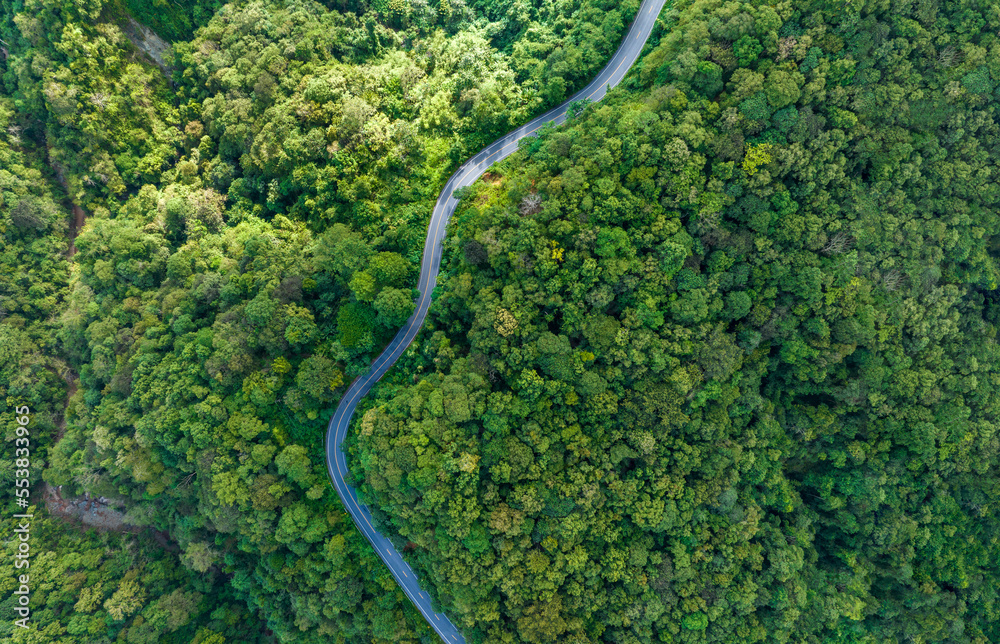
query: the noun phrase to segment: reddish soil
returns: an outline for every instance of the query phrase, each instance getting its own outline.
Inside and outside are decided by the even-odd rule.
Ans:
[[[86,217],[86,212],[79,206],[73,203],[72,207],[73,215],[73,221],[70,227],[69,234],[69,239],[70,243],[69,248],[69,257],[72,258],[76,251],[75,246],[75,238],[85,223]]]
[[[86,218],[86,212],[78,205],[74,203],[71,206],[73,215],[73,219],[70,225],[68,233],[69,242],[68,257],[72,258],[76,251],[74,243],[75,239],[85,222]],[[47,146],[46,157],[50,166],[54,172],[57,180],[66,192],[69,193],[69,187],[63,169],[59,163],[52,160],[51,155],[51,148]]]

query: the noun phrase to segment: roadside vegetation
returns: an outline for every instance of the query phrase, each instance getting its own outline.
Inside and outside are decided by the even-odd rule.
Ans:
[[[359,413],[352,453],[379,521],[440,590],[473,642],[994,642],[1000,638],[998,510],[997,243],[997,66],[999,15],[974,3],[746,4],[699,1],[674,3],[662,41],[642,62],[634,87],[587,109],[565,128],[532,141],[467,194],[454,219],[437,299],[415,346]]]
[[[997,395],[998,253],[997,188],[1000,13],[978,2],[738,2],[679,0],[663,15],[654,43],[625,85],[557,130],[545,131],[466,193],[453,222],[434,306],[418,341],[359,411],[350,447],[355,478],[378,523],[430,583],[429,592],[474,643],[1000,642]],[[141,535],[84,533],[45,517],[35,537],[46,586],[37,620],[51,642],[434,642],[435,636],[344,513],[326,477],[321,437],[338,398],[410,314],[427,219],[445,179],[469,154],[585,85],[615,50],[638,2],[436,0],[179,2],[0,0],[0,405],[32,407],[35,479],[122,503]],[[135,48],[122,29],[130,15],[172,43],[166,75]],[[87,213],[70,254],[68,234],[74,206]],[[12,642],[38,641],[16,629]]]
[[[106,571],[93,561],[94,601],[77,619],[60,599],[38,615],[48,637],[93,642],[99,623],[106,641],[148,641],[142,637],[189,638],[190,629],[209,628],[228,641],[424,642],[434,636],[343,512],[326,478],[321,447],[325,423],[347,382],[359,373],[409,314],[426,222],[443,181],[470,152],[582,87],[612,53],[638,4],[583,1],[521,3],[501,12],[456,1],[397,3],[240,2],[235,4],[29,1],[0,3],[3,166],[0,344],[4,409],[27,403],[35,413],[34,474],[71,496],[87,492],[125,503],[130,524],[166,532],[178,551],[156,553],[156,561],[188,571],[165,582],[144,582],[119,618],[104,609],[120,579],[144,574],[140,562]],[[174,636],[150,626],[158,597],[173,589],[213,596],[223,583],[248,609],[234,621],[194,610]],[[133,45],[133,17],[173,44],[162,71]],[[73,539],[48,529],[37,533],[38,547],[63,560]],[[70,255],[67,224],[75,207],[87,215]],[[156,545],[132,540],[139,552]],[[32,637],[14,631],[13,642]]]

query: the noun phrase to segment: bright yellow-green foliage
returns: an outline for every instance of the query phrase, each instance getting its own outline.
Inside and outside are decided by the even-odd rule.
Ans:
[[[110,575],[86,594],[86,611],[65,625],[68,610],[37,613],[47,639],[115,639],[132,643],[197,644],[204,641],[387,642],[414,644],[434,636],[338,505],[327,481],[321,449],[324,418],[349,383],[410,314],[427,218],[443,184],[467,154],[567,97],[586,82],[613,52],[639,3],[603,0],[497,3],[386,0],[370,3],[260,0],[232,3],[212,19],[217,0],[79,0],[0,1],[3,89],[0,112],[0,400],[28,402],[37,411],[38,467],[68,495],[86,492],[120,499],[142,523],[167,534],[181,551],[174,559],[205,577],[199,588],[229,587],[261,615],[230,624],[234,612],[202,622],[197,634],[148,617],[143,607],[157,598],[138,578]],[[129,43],[128,12],[173,43],[166,76]],[[471,421],[475,408],[469,401],[437,396],[429,408],[450,420]],[[67,262],[66,224],[72,204],[83,207],[88,219]],[[478,453],[456,452],[457,472],[472,477],[479,468]],[[77,390],[60,429],[67,387],[76,378]],[[413,441],[415,460],[429,439]],[[500,329],[517,332],[513,316]]]
[[[565,249],[560,247],[558,243],[554,240],[550,240],[551,252],[551,259],[558,262],[562,262]]]
[[[987,62],[1000,55],[1000,16],[973,2],[865,7],[846,13],[819,11],[819,3],[693,1],[674,4],[677,20],[640,67],[645,90],[614,93],[576,118],[570,127],[531,141],[463,199],[457,210],[427,331],[373,397],[368,433],[355,440],[363,491],[414,547],[413,561],[451,593],[456,620],[491,643],[608,642],[702,644],[821,642],[1000,642],[1000,524],[995,493],[1000,487],[1000,448],[993,422],[1000,412],[1000,298],[991,290],[1000,260],[1000,188],[990,180],[1000,163],[1000,124],[991,93],[1000,82]],[[977,93],[939,91],[974,71]],[[457,461],[466,454],[481,455],[478,471],[464,472]],[[417,458],[411,446],[430,437]]]
[[[753,176],[759,167],[770,163],[773,159],[771,152],[773,145],[766,143],[760,144],[747,144],[746,151],[742,164],[743,171],[749,176]]]
[[[271,640],[260,632],[259,617],[249,612],[220,576],[203,569],[200,575],[182,565],[177,555],[155,541],[151,530],[136,534],[84,530],[79,526],[68,526],[61,520],[50,516],[44,506],[38,505],[24,510],[33,516],[30,529],[30,566],[16,570],[0,583],[0,591],[9,596],[20,586],[19,575],[27,575],[32,610],[29,629],[9,626],[3,641],[15,644],[56,641],[66,644],[89,644],[96,641],[123,641],[147,644],[159,643],[182,644],[207,641],[197,635],[206,631],[225,632],[231,641],[266,644]],[[0,528],[0,548],[11,562],[22,540],[13,531],[19,524],[7,520]]]
[[[849,3],[676,0],[627,85],[574,117],[570,126],[523,141],[524,150],[467,193],[447,233],[443,269],[426,329],[362,410],[349,461],[379,528],[392,537],[472,642],[512,644],[882,642],[1000,642],[997,443],[1000,299],[994,292],[1000,243],[1000,127],[996,110],[1000,16],[984,2]],[[0,102],[0,400],[29,400],[36,408],[45,480],[68,492],[112,496],[178,546],[173,555],[141,543],[106,566],[85,542],[80,563],[67,538],[37,565],[50,573],[37,639],[195,644],[212,641],[417,643],[435,638],[340,507],[327,482],[321,440],[328,411],[410,312],[427,219],[442,183],[468,154],[586,82],[616,46],[636,0],[488,0],[337,2],[259,0],[231,3],[190,41],[175,41],[171,82],[132,49],[114,22],[143,0],[102,9],[101,0],[0,0],[5,96]],[[228,587],[260,615],[196,604],[195,617],[181,625],[193,592],[222,596]],[[64,231],[71,201],[89,210],[69,271]],[[180,35],[203,21],[180,0],[158,21]],[[61,440],[63,402],[78,373]]]

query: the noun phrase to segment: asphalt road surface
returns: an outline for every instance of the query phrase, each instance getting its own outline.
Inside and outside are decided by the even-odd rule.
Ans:
[[[666,0],[644,0],[622,44],[606,67],[582,90],[560,105],[491,144],[463,164],[450,178],[440,194],[429,224],[418,287],[420,294],[413,314],[365,375],[354,381],[342,399],[329,424],[326,439],[327,468],[335,489],[356,524],[388,567],[402,589],[442,639],[449,644],[465,643],[464,637],[445,615],[433,610],[429,595],[421,589],[418,577],[386,537],[373,528],[371,515],[367,507],[359,503],[355,489],[346,482],[348,467],[341,445],[348,432],[350,420],[358,403],[381,377],[387,372],[415,338],[428,312],[442,257],[442,242],[445,236],[447,223],[459,201],[453,195],[456,190],[472,185],[492,164],[505,158],[517,150],[519,140],[534,133],[546,123],[560,124],[565,121],[570,104],[583,99],[599,102],[609,89],[617,85],[636,61]]]

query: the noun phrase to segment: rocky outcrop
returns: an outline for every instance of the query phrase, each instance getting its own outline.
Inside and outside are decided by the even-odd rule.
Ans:
[[[169,77],[172,68],[165,62],[169,59],[170,51],[170,44],[162,39],[154,32],[130,16],[127,21],[122,27],[123,32],[135,46],[151,58],[160,69]]]

